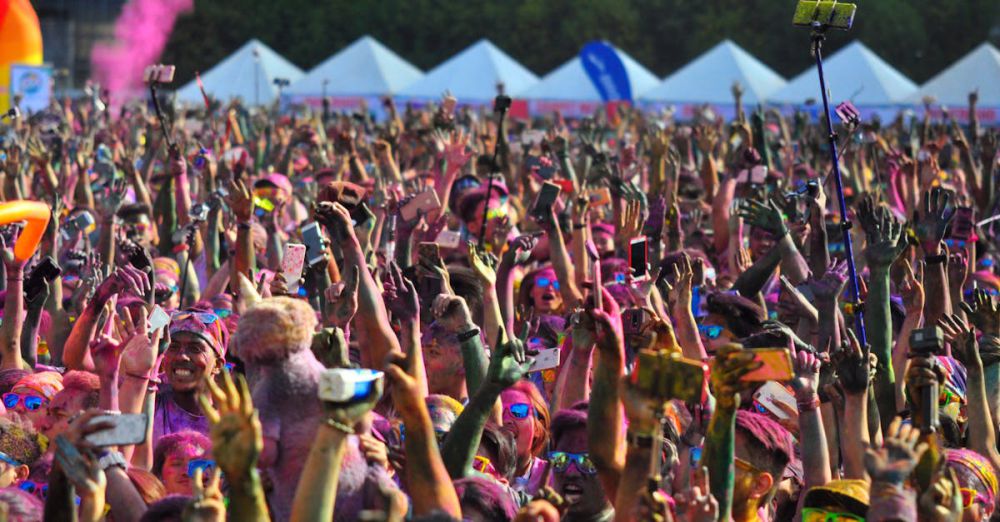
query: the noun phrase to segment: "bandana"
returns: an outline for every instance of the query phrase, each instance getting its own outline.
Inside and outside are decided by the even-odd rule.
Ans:
[[[196,310],[185,310],[174,314],[171,320],[169,331],[171,335],[181,332],[188,332],[198,336],[209,344],[218,357],[224,359],[226,354],[229,334],[225,323],[215,313]]]
[[[63,389],[62,378],[61,374],[53,371],[46,371],[28,375],[20,379],[13,388],[21,387],[30,389],[38,393],[45,398],[51,400],[54,395]]]
[[[961,465],[972,471],[988,489],[985,493],[988,505],[993,505],[998,489],[998,481],[992,465],[982,456],[974,451],[963,449],[948,450],[945,457],[948,463],[954,465]]]

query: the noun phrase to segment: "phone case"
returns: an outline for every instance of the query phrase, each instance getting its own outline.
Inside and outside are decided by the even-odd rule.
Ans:
[[[545,350],[541,350],[535,357],[531,365],[528,370],[529,373],[542,371],[558,367],[561,359],[561,349],[557,347]]]
[[[151,333],[167,326],[170,321],[170,317],[163,308],[156,304],[149,318],[149,325],[147,333]]]
[[[307,248],[308,261],[311,266],[322,260],[325,252],[322,233],[317,223],[313,222],[302,228],[301,233]]]
[[[461,233],[459,232],[445,229],[440,232],[434,241],[444,248],[454,249],[459,248],[461,241]]]
[[[289,291],[293,293],[297,292],[300,279],[302,275],[306,252],[306,246],[301,244],[290,243],[286,245],[284,254],[282,260],[282,274],[284,277]]]
[[[797,408],[796,400],[793,394],[789,392],[785,386],[775,381],[767,381],[754,393],[754,399],[762,406],[779,419],[784,420],[791,419],[790,415],[775,404],[779,402],[793,409]]]
[[[400,209],[400,215],[406,221],[411,221],[417,217],[421,211],[425,213],[442,207],[436,192],[432,190],[428,190],[419,194]]]
[[[749,382],[760,382],[772,380],[777,381],[788,381],[794,376],[791,358],[789,350],[785,348],[759,348],[751,350],[755,353],[755,361],[759,361],[763,362],[761,367],[743,376],[741,380]]]
[[[96,446],[115,446],[140,444],[146,440],[148,417],[144,412],[140,414],[111,414],[96,416],[92,419],[91,423],[109,422],[113,424],[112,428],[92,433],[86,436],[85,439]]]

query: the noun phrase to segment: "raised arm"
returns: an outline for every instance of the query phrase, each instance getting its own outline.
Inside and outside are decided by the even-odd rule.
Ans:
[[[602,287],[598,290],[603,292],[603,310],[590,310],[587,318],[592,326],[591,335],[595,338],[597,349],[587,423],[588,449],[598,473],[599,478],[608,498],[615,498],[624,465],[625,450],[622,431],[624,413],[621,402],[619,382],[625,374],[625,352],[618,305],[609,293]]]

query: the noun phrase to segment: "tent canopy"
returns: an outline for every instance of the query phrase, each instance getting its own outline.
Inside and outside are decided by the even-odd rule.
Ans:
[[[303,76],[303,71],[257,39],[252,39],[228,57],[206,72],[201,76],[206,92],[217,99],[224,100],[240,97],[246,105],[271,104],[278,95],[278,88],[273,83],[274,78],[280,78],[295,82]],[[177,99],[182,102],[191,103],[202,103],[202,98],[196,80],[192,80],[177,92]]]
[[[855,41],[824,60],[823,64],[826,82],[832,96],[830,101],[833,105],[847,99],[857,106],[887,105],[904,102],[918,88],[913,82],[883,60],[859,41]],[[769,101],[781,103],[800,104],[809,98],[818,99],[821,95],[816,67],[813,66],[794,78],[784,87],[769,97]]]
[[[513,93],[519,98],[534,100],[601,101],[601,96],[582,65],[581,59],[578,55],[552,71],[535,84],[520,93]],[[616,47],[614,49],[623,64],[631,85],[631,90],[634,97],[655,86],[658,82],[658,78],[627,54]]]
[[[312,96],[322,96],[324,92],[328,96],[380,96],[393,94],[416,81],[423,75],[421,71],[370,36],[365,35],[315,67],[284,91],[289,95]],[[324,89],[323,84],[324,80],[329,81]]]
[[[924,96],[933,96],[941,104],[961,107],[968,103],[968,93],[978,89],[979,100],[978,105],[986,107],[1000,107],[1000,51],[988,42],[982,44],[932,78],[908,99],[911,103],[919,103]]]
[[[731,89],[734,82],[739,82],[744,88],[743,101],[748,104],[755,104],[764,101],[771,94],[785,84],[785,80],[779,75],[736,44],[728,39],[721,42],[650,89],[639,94],[642,100],[657,102],[732,104],[733,100]]]
[[[461,102],[487,102],[496,96],[498,82],[503,82],[506,93],[519,93],[538,81],[536,76],[484,38],[453,57],[440,64],[420,79],[398,93],[400,97],[420,99],[437,99],[448,89]]]

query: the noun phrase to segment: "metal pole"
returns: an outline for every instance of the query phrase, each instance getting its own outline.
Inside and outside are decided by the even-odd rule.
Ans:
[[[828,138],[838,199],[846,258],[848,266],[855,309],[856,330],[858,339],[862,346],[868,344],[864,324],[862,306],[858,306],[860,302],[860,294],[857,271],[854,259],[850,230],[851,224],[847,216],[847,208],[843,188],[842,176],[839,167],[839,161],[836,141],[837,137],[833,129],[823,68],[821,47],[824,36],[822,32],[822,25],[818,22],[813,22],[813,52],[818,72],[821,92],[828,133]]]

